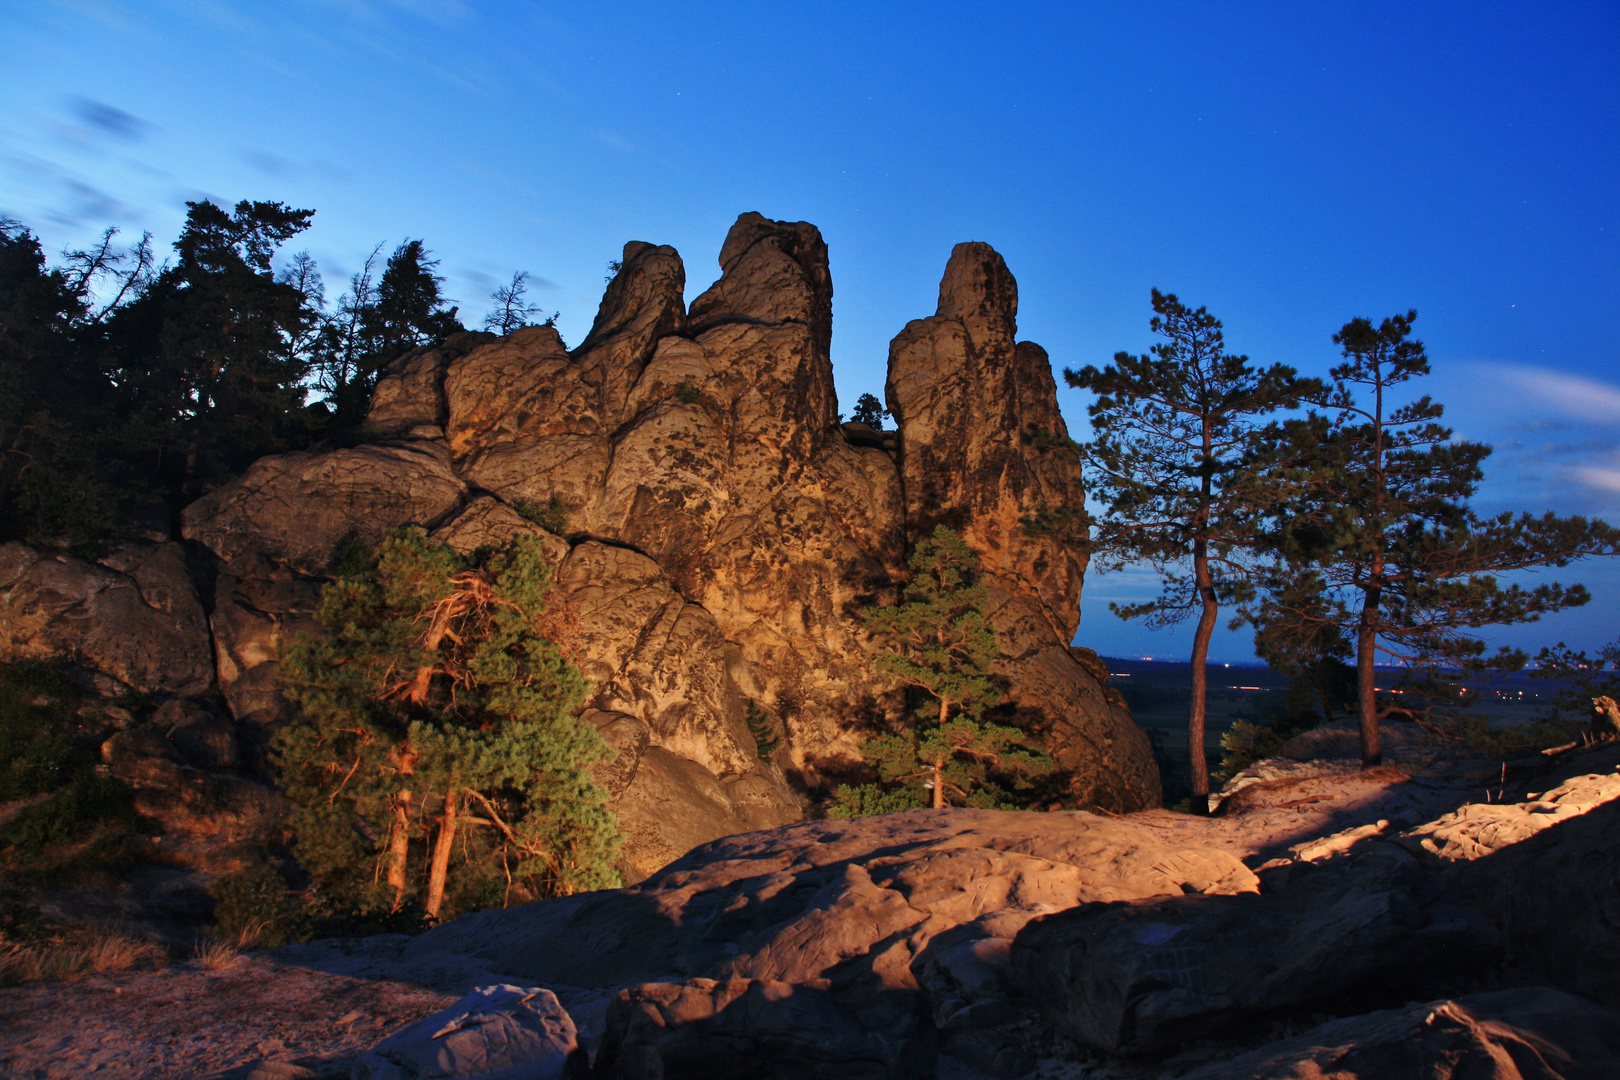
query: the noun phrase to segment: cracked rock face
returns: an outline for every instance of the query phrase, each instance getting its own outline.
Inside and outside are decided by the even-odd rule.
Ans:
[[[63,555],[45,555],[17,542],[0,545],[0,661],[62,656],[125,687],[145,693],[195,695],[207,693],[213,680],[206,620],[180,544],[128,544],[117,547],[98,564]]]
[[[759,979],[834,988],[848,1005],[920,988],[916,961],[936,935],[958,928],[953,942],[1011,939],[1029,919],[1079,904],[1191,893],[1220,897],[1255,892],[1259,880],[1234,856],[1211,848],[1183,849],[1149,827],[1081,812],[1041,814],[957,808],[808,823],[763,833],[726,838],[695,849],[635,888],[594,893],[464,916],[413,941],[412,955],[461,954],[481,958],[512,977],[593,988],[682,978]]]
[[[1016,285],[1001,258],[985,244],[958,245],[946,270],[936,315],[909,324],[892,345],[887,397],[901,427],[879,439],[840,426],[829,354],[832,289],[825,244],[814,226],[742,215],[720,250],[721,277],[686,308],[684,263],[672,247],[629,243],[587,340],[570,352],[552,327],[527,327],[503,338],[468,333],[398,359],[378,385],[367,429],[380,441],[345,449],[272,456],[186,510],[184,531],[230,564],[263,560],[253,575],[231,574],[215,622],[222,688],[238,713],[280,709],[263,647],[309,610],[307,590],[288,583],[318,578],[344,540],[414,523],[464,552],[523,533],[546,536],[573,653],[596,688],[589,707],[622,755],[606,773],[627,838],[625,872],[638,879],[698,842],[801,818],[804,796],[857,765],[860,741],[907,711],[902,687],[872,667],[878,648],[862,632],[861,609],[895,599],[910,546],[941,522],[959,529],[982,561],[1002,651],[996,670],[1009,691],[999,719],[1021,726],[1058,759],[1069,805],[1126,810],[1157,804],[1161,793],[1148,739],[1067,648],[1076,626],[1086,547],[1078,467],[1058,411],[1050,365],[1038,346],[1016,340]],[[762,761],[746,720],[751,708],[782,736],[782,747]]]

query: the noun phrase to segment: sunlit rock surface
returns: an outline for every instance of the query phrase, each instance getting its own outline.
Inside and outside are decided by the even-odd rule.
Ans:
[[[995,719],[1021,727],[1059,762],[1046,796],[1050,805],[1125,811],[1158,804],[1161,792],[1148,738],[1071,649],[1087,552],[1077,461],[1057,408],[1050,364],[1038,346],[1016,340],[1016,285],[1000,256],[985,244],[959,244],[946,267],[936,314],[907,325],[892,345],[886,395],[900,427],[892,433],[840,423],[829,355],[833,291],[825,243],[815,226],[742,215],[720,248],[720,278],[685,308],[686,267],[673,248],[630,242],[586,341],[570,352],[552,326],[527,327],[503,338],[469,332],[398,358],[378,384],[367,424],[347,446],[270,456],[184,510],[182,531],[193,547],[124,548],[98,566],[9,544],[0,560],[0,626],[14,655],[72,655],[122,686],[191,698],[220,693],[238,727],[239,761],[262,769],[270,733],[293,714],[276,676],[279,651],[300,632],[313,632],[320,589],[342,544],[412,524],[462,551],[536,535],[554,566],[553,629],[594,685],[589,703],[621,756],[604,770],[626,838],[622,869],[634,881],[705,840],[794,821],[858,765],[861,740],[907,714],[906,690],[872,664],[881,647],[863,633],[861,611],[896,599],[910,547],[942,523],[959,530],[980,558],[1001,653],[993,668],[1007,695]],[[762,756],[749,717],[781,745]]]

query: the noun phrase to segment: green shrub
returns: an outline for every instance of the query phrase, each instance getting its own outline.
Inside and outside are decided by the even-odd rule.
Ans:
[[[124,837],[137,822],[131,792],[124,784],[95,772],[98,756],[93,744],[75,740],[77,695],[68,679],[48,664],[28,661],[0,665],[0,802],[27,801],[0,832],[0,865],[7,873],[50,878],[103,869],[126,860]]]
[[[771,719],[760,707],[757,702],[749,700],[745,717],[748,728],[756,744],[756,752],[761,761],[769,762],[782,742]]]
[[[928,802],[924,794],[911,787],[898,787],[886,790],[882,785],[875,784],[843,785],[836,790],[834,804],[827,810],[830,818],[849,818],[874,814],[890,813],[926,807]]]
[[[215,902],[215,925],[220,936],[245,944],[271,948],[308,939],[310,922],[303,906],[279,873],[266,865],[222,876],[210,885],[208,891]]]
[[[33,660],[0,665],[0,801],[13,801],[56,790],[71,782],[78,772],[95,763],[95,752],[72,741],[73,708],[76,698],[71,683],[51,666]]]
[[[522,503],[516,508],[519,515],[529,521],[554,534],[561,535],[567,530],[568,518],[572,508],[567,501],[557,494],[553,494],[543,503]]]
[[[1223,781],[1228,780],[1255,762],[1278,754],[1286,743],[1295,735],[1314,727],[1317,721],[1315,716],[1307,713],[1281,717],[1268,724],[1258,724],[1245,720],[1237,720],[1221,738],[1223,756],[1213,778]]]
[[[676,401],[686,405],[694,404],[700,399],[700,393],[697,387],[689,381],[682,381],[674,387],[673,395]]]

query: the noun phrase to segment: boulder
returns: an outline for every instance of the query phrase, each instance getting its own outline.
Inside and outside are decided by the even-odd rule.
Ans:
[[[1503,827],[1497,832],[1525,837],[1454,865],[1449,873],[1463,895],[1504,929],[1511,966],[1532,972],[1561,987],[1614,1007],[1620,1002],[1620,852],[1620,799],[1608,798],[1577,813],[1530,811],[1513,827]],[[1561,786],[1567,793],[1553,805],[1571,808],[1587,793],[1611,790],[1612,776],[1596,775]],[[1438,845],[1441,850],[1476,850],[1496,837],[1480,832],[1463,843]],[[1557,818],[1545,828],[1530,829],[1526,823],[1549,817]]]
[[[370,434],[380,437],[400,437],[420,428],[438,428],[440,437],[447,420],[447,407],[444,391],[444,377],[451,362],[475,348],[496,340],[495,335],[481,332],[463,332],[450,335],[441,345],[408,351],[388,365],[374,390],[365,425]]]
[[[356,1080],[567,1080],[591,1075],[585,1053],[579,1045],[573,1020],[550,990],[504,985],[477,987],[455,1004],[397,1031],[357,1058],[349,1074]]]
[[[1555,825],[1582,816],[1602,804],[1620,799],[1620,773],[1582,775],[1574,777],[1543,793],[1531,793],[1525,802],[1468,804],[1451,813],[1402,833],[1401,842],[1427,865],[1435,868],[1476,860],[1521,843]]]
[[[904,1031],[874,1031],[846,1013],[826,991],[771,980],[753,979],[716,980],[696,979],[681,983],[649,983],[622,991],[609,1007],[605,1036],[596,1061],[596,1076],[605,1080],[788,1080],[885,1080],[934,1076],[931,1031],[914,1024]]]
[[[633,888],[572,896],[505,910],[473,913],[429,932],[409,945],[412,955],[466,954],[523,981],[605,987],[691,979],[761,979],[835,989],[844,1000],[872,1002],[920,987],[912,963],[936,934],[982,919],[973,934],[1012,936],[1021,917],[1055,911],[1089,901],[1121,900],[1188,892],[1224,894],[1256,890],[1257,878],[1230,854],[1169,844],[1156,829],[1086,813],[1038,813],[951,809],[808,823],[714,841],[697,848]]]
[[[154,728],[142,727],[116,733],[101,745],[101,755],[108,774],[132,787],[136,812],[155,820],[165,833],[180,834],[193,839],[207,838],[207,847],[266,841],[288,811],[286,801],[270,787],[230,773],[206,771],[186,762],[176,745]]]
[[[184,537],[202,543],[224,560],[258,554],[299,572],[323,574],[344,541],[356,537],[375,542],[389,529],[413,524],[431,529],[450,516],[467,497],[467,487],[453,470],[445,444],[432,438],[381,442],[326,452],[309,451],[264,457],[255,462],[244,475],[187,506],[182,516]]]
[[[97,564],[62,554],[49,554],[16,542],[0,545],[0,662],[29,658],[63,658],[139,692],[190,695],[207,694],[213,681],[206,620],[180,544],[120,544]]]
[[[152,723],[160,731],[166,733],[168,740],[186,763],[204,770],[228,769],[237,766],[240,758],[235,724],[227,718],[221,717],[192,700],[175,699],[161,705],[153,714]]]
[[[1181,1080],[1302,1080],[1319,1077],[1337,1080],[1384,1080],[1395,1077],[1422,1077],[1426,1080],[1603,1080],[1620,1074],[1620,1015],[1577,997],[1544,987],[1527,987],[1428,1002],[1331,1021],[1298,1035],[1187,1073]]]
[[[524,517],[511,507],[487,495],[480,495],[473,498],[454,518],[442,525],[429,536],[431,543],[446,544],[465,556],[482,547],[498,547],[519,536],[542,538],[549,561],[555,566],[567,553],[568,545],[539,525]]]
[[[1169,1051],[1186,1041],[1274,1011],[1362,997],[1400,999],[1430,983],[1481,969],[1501,959],[1500,938],[1480,914],[1454,901],[1439,880],[1423,873],[1403,851],[1392,849],[1294,869],[1285,889],[1268,895],[1198,896],[1087,904],[1031,921],[1014,940],[1010,960],[1020,987],[1063,1034],[1115,1054]]]
[[[935,1027],[941,1032],[941,1051],[994,1077],[1023,1077],[1032,1071],[1036,1063],[1014,1030],[1027,1008],[1010,970],[1010,949],[1017,932],[1040,912],[1033,910],[1002,910],[952,928],[934,936],[912,962],[911,969],[928,1002]]]

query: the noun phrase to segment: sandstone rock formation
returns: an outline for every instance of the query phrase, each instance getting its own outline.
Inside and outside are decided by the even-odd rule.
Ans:
[[[1454,901],[1399,850],[1355,857],[1295,872],[1284,890],[1270,895],[1189,897],[1081,906],[1032,921],[1014,939],[1010,961],[1023,990],[1062,1032],[1082,1042],[1116,1053],[1162,1052],[1187,1039],[1209,1034],[1238,1019],[1276,1010],[1363,995],[1401,998],[1424,980],[1451,977],[1482,968],[1500,958],[1500,943],[1493,927],[1476,912]]]
[[[394,1033],[357,1059],[350,1074],[355,1080],[430,1080],[461,1077],[497,1080],[585,1080],[590,1068],[579,1045],[574,1024],[553,993],[546,989],[497,985],[476,988],[455,1004]]]
[[[145,693],[192,695],[209,691],[213,677],[206,620],[180,544],[126,544],[115,548],[97,564],[62,554],[44,554],[19,543],[0,544],[0,662],[29,658],[63,657],[126,688]]]
[[[1085,902],[1192,893],[1220,895],[1255,891],[1259,882],[1236,858],[1222,852],[1167,845],[1152,828],[1083,812],[1047,814],[957,809],[914,811],[848,820],[815,822],[719,840],[694,850],[639,885],[464,916],[423,936],[410,945],[412,955],[458,954],[477,958],[492,970],[538,984],[608,987],[675,979],[760,979],[835,988],[846,998],[866,1000],[919,987],[912,963],[937,933],[972,924],[966,937],[1010,939],[1030,918]]]
[[[1620,1006],[1620,985],[1614,974],[1620,970],[1620,798],[1610,798],[1475,860],[1458,863],[1451,871],[1463,895],[1505,929],[1510,962],[1537,973],[1558,986],[1611,1006]],[[1574,788],[1609,786],[1614,776],[1591,775]]]
[[[1332,1021],[1297,1036],[1186,1074],[1182,1080],[1302,1080],[1307,1077],[1331,1077],[1335,1080],[1385,1080],[1392,1077],[1421,1076],[1428,1080],[1598,1080],[1620,1074],[1620,1015],[1587,1001],[1549,988],[1532,987],[1472,995],[1454,1000],[1433,1001]]]
[[[861,630],[860,608],[895,597],[909,545],[943,521],[960,529],[983,562],[1002,654],[995,671],[1008,690],[1001,719],[1022,726],[1058,758],[1062,802],[1121,810],[1157,804],[1160,789],[1148,739],[1070,651],[1086,554],[1078,471],[1057,406],[1050,366],[1039,347],[1015,341],[1016,285],[999,256],[984,244],[959,245],[947,267],[936,315],[909,325],[892,346],[888,394],[900,431],[880,440],[839,426],[829,354],[832,288],[825,245],[815,227],[743,214],[720,250],[721,278],[685,308],[685,268],[674,249],[631,242],[586,341],[569,352],[552,327],[528,327],[503,338],[468,333],[400,358],[377,386],[365,445],[271,457],[185,511],[185,535],[222,559],[212,624],[219,685],[238,720],[264,730],[288,715],[273,674],[278,643],[310,622],[319,582],[342,543],[413,523],[464,551],[521,533],[550,535],[558,605],[577,632],[567,644],[596,688],[588,708],[622,757],[605,770],[628,838],[624,869],[634,880],[702,840],[799,819],[806,797],[857,765],[860,740],[908,708],[901,686],[873,669],[875,646]],[[784,735],[781,751],[761,761],[745,719],[752,708]]]

